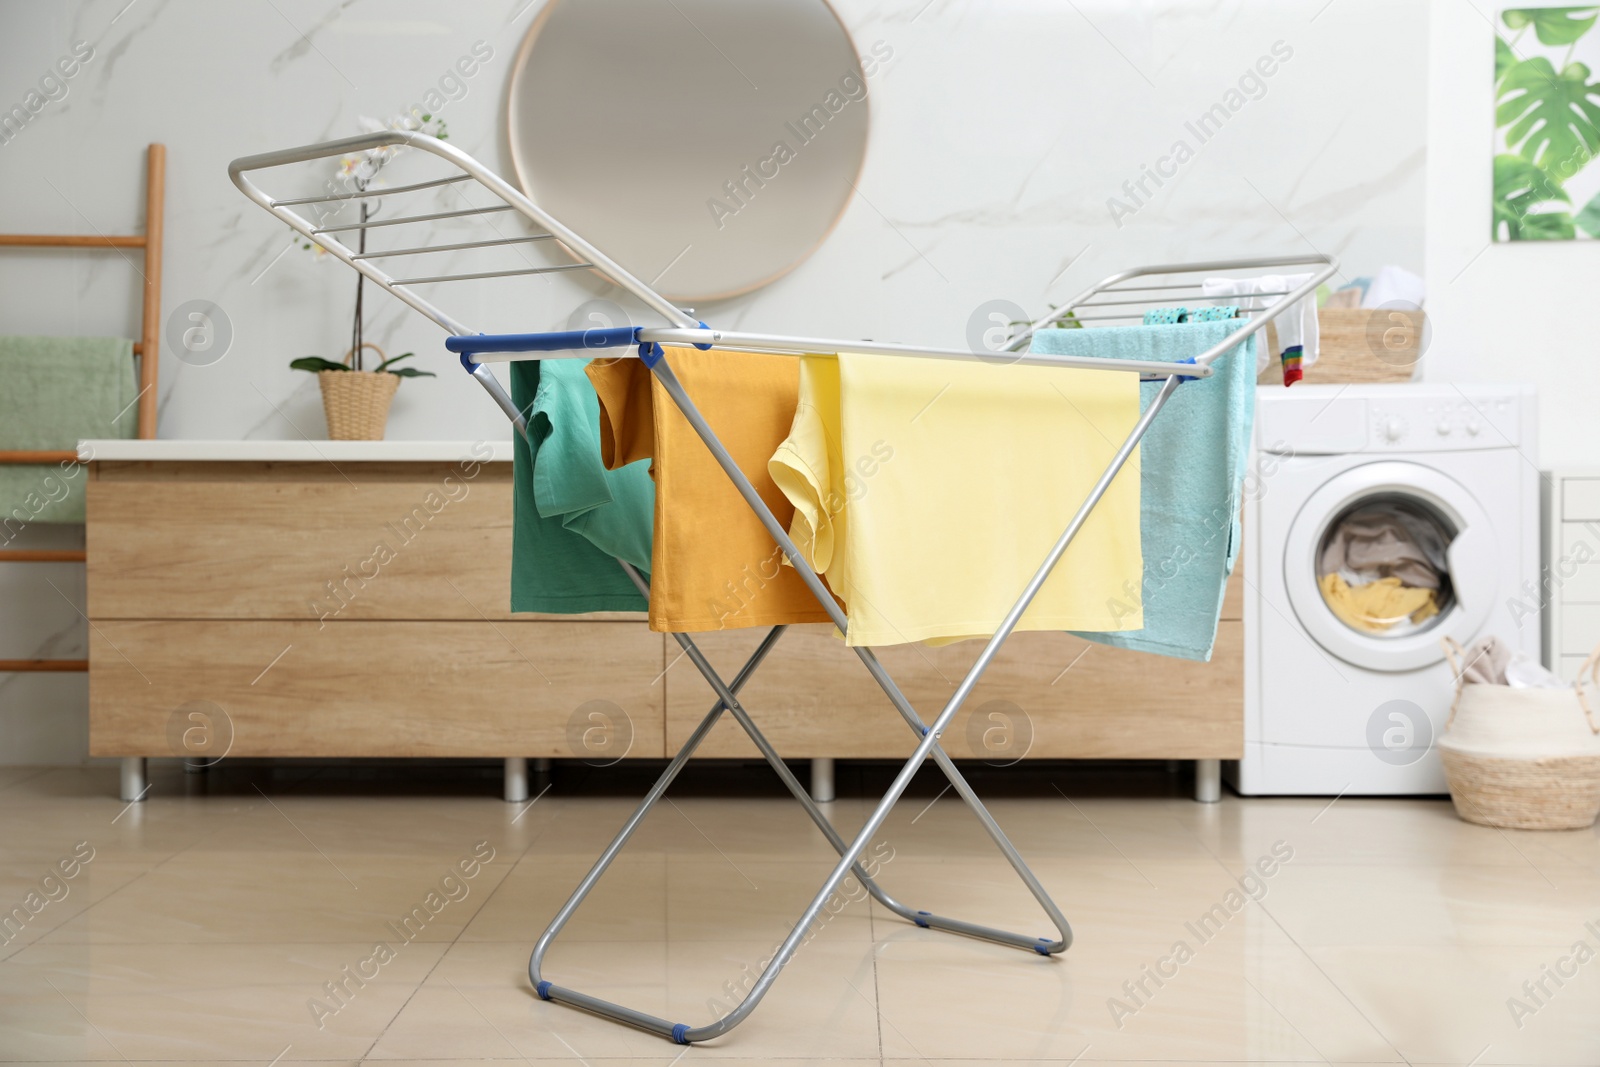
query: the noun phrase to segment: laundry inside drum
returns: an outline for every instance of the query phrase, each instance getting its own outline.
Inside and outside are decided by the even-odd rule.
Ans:
[[[1316,577],[1325,604],[1340,621],[1356,632],[1384,638],[1399,638],[1428,630],[1449,614],[1455,600],[1446,551],[1459,530],[1427,503],[1398,493],[1367,497],[1340,512],[1324,529],[1317,554]]]

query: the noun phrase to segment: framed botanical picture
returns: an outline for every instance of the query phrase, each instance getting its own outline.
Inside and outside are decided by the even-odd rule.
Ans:
[[[1577,7],[1523,7],[1502,9],[1496,22],[1495,63],[1495,118],[1492,209],[1492,239],[1497,242],[1532,240],[1586,240],[1600,238],[1600,142],[1600,80],[1594,73],[1600,66],[1600,32],[1595,29],[1600,6]]]

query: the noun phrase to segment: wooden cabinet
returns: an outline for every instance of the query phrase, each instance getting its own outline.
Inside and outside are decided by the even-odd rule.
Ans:
[[[1057,632],[1019,633],[1006,642],[945,734],[944,747],[953,756],[1002,763],[1021,758],[1238,758],[1242,749],[1243,628],[1236,572],[1211,663],[1190,663],[1110,648]],[[791,627],[740,695],[758,726],[785,756],[907,757],[918,740],[851,651],[825,626]],[[911,645],[879,649],[878,657],[925,723],[937,715],[980,651],[983,643],[974,641],[934,648]],[[675,752],[716,700],[710,688],[685,659],[669,670],[666,733],[668,752]],[[702,635],[697,641],[725,679],[732,676],[759,641],[760,631]],[[735,722],[724,719],[701,745],[705,755],[757,757],[757,751]]]
[[[427,459],[342,461],[344,443],[318,443],[328,458],[210,460],[102,458],[92,463],[87,499],[91,754],[98,756],[188,756],[183,731],[197,708],[229,734],[229,754],[241,756],[583,757],[584,734],[597,722],[625,731],[630,757],[672,755],[716,698],[675,644],[629,614],[571,618],[509,614],[511,464],[497,461]],[[1242,745],[1242,627],[1236,574],[1212,664],[1192,664],[1105,648],[1059,633],[1021,633],[1008,642],[945,737],[955,758],[1236,758]],[[785,757],[900,757],[916,739],[853,654],[823,626],[792,627],[743,693],[749,710]],[[932,720],[982,646],[977,641],[935,648],[916,645],[881,649],[878,655],[923,719]],[[696,635],[711,661],[729,678],[765,631]],[[706,756],[757,757],[756,750],[727,718],[701,749]],[[185,442],[124,442],[156,452]]]

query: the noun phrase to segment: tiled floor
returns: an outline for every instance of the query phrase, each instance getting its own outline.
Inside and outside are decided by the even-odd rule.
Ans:
[[[873,903],[851,903],[806,944],[749,1021],[722,1039],[687,1050],[532,996],[525,969],[533,940],[644,789],[647,769],[563,769],[532,807],[502,804],[488,768],[222,766],[203,776],[159,768],[150,799],[130,807],[115,800],[114,770],[0,769],[0,910],[23,909],[0,948],[0,1061],[17,1062],[419,1063],[566,1060],[591,1064],[750,1063],[1231,1063],[1600,1064],[1600,835],[1509,833],[1465,825],[1439,800],[1188,800],[1178,780],[1138,774],[1123,782],[1069,766],[984,773],[979,788],[1075,925],[1076,944],[1052,960],[907,925]],[[666,1017],[705,1022],[775,947],[830,865],[831,853],[797,807],[755,770],[722,769],[689,779],[652,817],[550,954],[548,977]],[[879,836],[885,888],[916,907],[1044,935],[1049,926],[961,804],[925,775]],[[882,776],[872,767],[842,776],[852,795],[830,806],[842,829],[860,824]],[[1271,872],[1241,894],[1236,881],[1261,863]],[[409,913],[419,916],[407,941],[393,928]]]

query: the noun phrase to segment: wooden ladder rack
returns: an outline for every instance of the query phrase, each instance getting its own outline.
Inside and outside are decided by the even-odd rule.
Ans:
[[[137,438],[152,439],[156,436],[157,389],[164,213],[165,145],[151,143],[147,151],[145,233],[133,235],[78,235],[0,234],[0,247],[27,248],[78,248],[90,250],[142,249],[145,284],[142,301],[140,338],[132,347],[139,364],[139,388],[137,414]],[[0,672],[37,672],[88,671],[88,660],[0,659]],[[87,556],[84,550],[0,549],[0,562],[83,562]],[[69,463],[79,458],[76,450],[0,450],[0,465]]]

